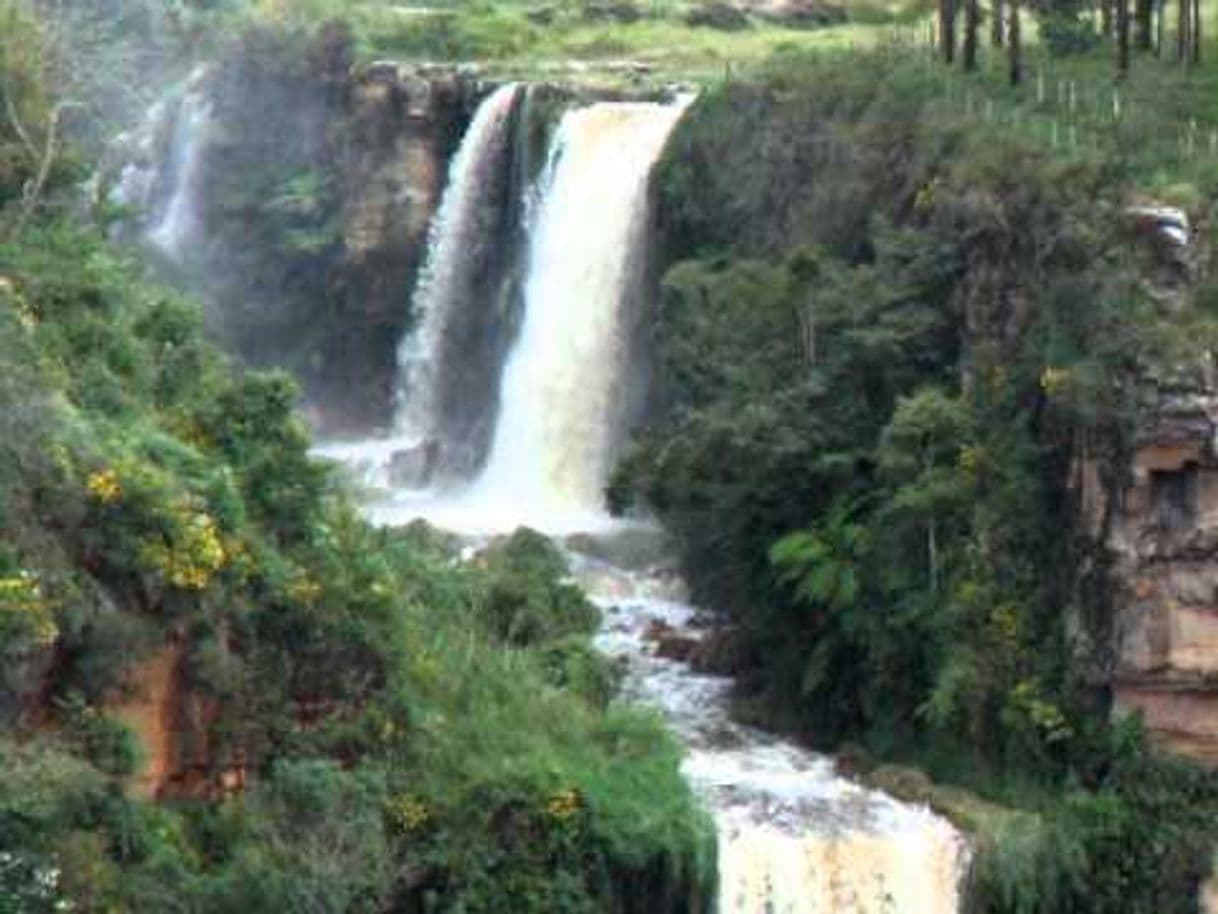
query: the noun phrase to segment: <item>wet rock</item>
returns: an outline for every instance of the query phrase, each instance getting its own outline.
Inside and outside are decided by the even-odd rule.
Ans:
[[[652,568],[662,557],[672,554],[673,550],[669,535],[660,528],[641,524],[599,533],[580,533],[566,537],[562,544],[568,549],[626,571],[637,571]]]
[[[526,17],[531,23],[541,26],[548,26],[553,24],[557,15],[556,10],[550,6],[545,6],[528,9],[525,13]]]
[[[396,83],[399,78],[399,64],[394,61],[379,60],[371,62],[365,66],[362,72],[363,78],[369,82]]]
[[[1180,208],[1158,204],[1143,204],[1128,207],[1126,212],[1135,231],[1147,237],[1164,243],[1175,248],[1184,248],[1189,245],[1191,238],[1190,222],[1187,213]]]
[[[741,31],[749,28],[751,24],[745,12],[727,2],[708,2],[690,9],[684,16],[686,24],[691,26],[711,28],[722,31]]]
[[[839,747],[834,754],[834,769],[839,775],[854,780],[874,770],[876,766],[876,761],[866,749],[855,743],[848,742]]]
[[[683,662],[687,660],[697,643],[696,639],[660,618],[653,618],[648,624],[643,634],[643,640],[655,644],[655,655]]]
[[[438,457],[438,444],[434,441],[428,441],[411,448],[395,451],[389,460],[388,473],[390,485],[399,488],[422,488],[429,482],[435,469]]]
[[[870,773],[867,778],[867,784],[906,802],[917,803],[928,803],[934,791],[934,783],[923,771],[912,767],[888,764],[880,766]]]
[[[767,21],[798,28],[812,28],[844,23],[848,18],[845,7],[841,4],[824,0],[774,0],[774,2],[763,3],[754,9],[755,13]]]
[[[700,640],[695,651],[690,659],[691,665],[696,672],[710,675],[735,676],[743,670],[745,665],[735,633],[727,627],[718,627],[706,633]]]
[[[584,18],[590,21],[599,22],[615,22],[625,24],[637,22],[643,15],[639,6],[629,0],[592,0],[584,6]]]

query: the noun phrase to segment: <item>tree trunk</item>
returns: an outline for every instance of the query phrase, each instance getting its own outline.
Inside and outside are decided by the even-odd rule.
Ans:
[[[1004,17],[1005,13],[1004,6],[1004,0],[992,0],[991,7],[992,18],[991,23],[991,44],[995,47],[1003,47],[1005,38]]]
[[[965,0],[965,31],[963,51],[963,69],[967,72],[975,71],[977,67],[977,60],[979,21],[979,0]]]
[[[940,50],[944,62],[950,65],[954,63],[956,47],[956,0],[939,0],[940,36]]]
[[[1202,28],[1201,9],[1200,0],[1191,0],[1192,12],[1189,37],[1191,45],[1190,62],[1195,65],[1201,62],[1201,46]]]
[[[1018,85],[1022,83],[1023,77],[1020,18],[1019,0],[1009,0],[1009,13],[1010,17],[1008,41],[1009,47],[1009,79],[1012,85]]]
[[[1177,16],[1176,55],[1177,61],[1184,63],[1187,59],[1189,48],[1189,37],[1191,14],[1191,0],[1177,0]]]
[[[1153,44],[1152,7],[1152,0],[1135,0],[1135,46],[1140,50],[1150,50]]]
[[[1130,59],[1130,29],[1129,0],[1116,0],[1117,50],[1117,73],[1118,79],[1122,79],[1128,74]]]
[[[44,147],[40,155],[36,175],[24,188],[22,204],[15,221],[9,226],[0,225],[0,242],[8,241],[19,236],[38,207],[58,151],[60,120],[64,110],[72,105],[61,101],[52,110],[48,117],[45,135]],[[28,134],[24,139],[28,142]]]
[[[1161,57],[1165,30],[1165,23],[1166,13],[1165,0],[1155,0],[1154,4],[1155,12],[1155,28],[1156,30],[1154,48],[1154,53],[1156,57]]]
[[[1113,31],[1112,24],[1112,4],[1113,0],[1099,0],[1101,32],[1104,37],[1108,37],[1112,35]]]

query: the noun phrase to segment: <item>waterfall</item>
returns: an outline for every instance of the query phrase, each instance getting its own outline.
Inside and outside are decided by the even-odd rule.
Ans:
[[[470,263],[476,251],[495,241],[498,217],[504,207],[487,204],[488,190],[499,182],[504,155],[511,138],[510,117],[520,90],[514,83],[497,88],[479,106],[450,165],[447,184],[429,230],[427,254],[413,295],[414,327],[399,347],[399,404],[394,427],[406,446],[431,450],[439,447],[442,397],[441,385],[445,370],[444,343],[446,332],[459,307],[485,307],[490,303],[474,301],[481,278],[478,263]],[[443,458],[439,454],[426,462]]]
[[[200,208],[206,135],[212,119],[211,103],[207,96],[206,70],[200,69],[194,74],[178,106],[173,127],[171,144],[163,175],[158,177],[170,188],[164,208],[147,233],[148,240],[170,259],[181,261],[190,243],[196,242],[201,237],[202,219]]]
[[[597,536],[637,535],[637,526],[606,529],[601,492],[628,414],[634,374],[630,350],[632,301],[643,292],[649,174],[684,104],[599,103],[566,112],[555,132],[528,217],[522,324],[501,371],[483,375],[498,392],[498,409],[486,466],[465,491],[403,491],[366,509],[372,521],[398,525],[422,516],[442,528],[480,535],[528,524],[552,533],[597,530]],[[685,749],[683,773],[714,816],[719,836],[719,914],[956,914],[968,853],[962,837],[945,821],[923,807],[902,803],[837,776],[831,760],[732,719],[730,679],[697,673],[685,663],[658,656],[654,632],[665,631],[692,644],[708,631],[662,571],[625,571],[600,558],[573,556],[573,571],[603,611],[598,647],[622,662],[624,699],[656,708]],[[520,162],[506,154],[518,92],[506,86],[482,103],[460,147],[430,236],[427,262],[414,299],[419,321],[400,353],[408,393],[398,418],[402,438],[328,450],[341,460],[400,460],[403,440],[444,439],[445,384],[469,336],[454,329],[496,306],[490,296],[497,286],[477,278],[487,272],[485,250],[502,248],[504,221],[489,220],[519,188],[503,191],[502,171]],[[656,569],[666,567],[657,544]]]
[[[625,673],[623,689],[628,700],[656,708],[685,749],[683,774],[714,816],[718,831],[719,914],[956,914],[969,854],[962,835],[928,809],[903,803],[839,777],[831,760],[732,719],[730,678],[694,672],[685,661],[663,657],[657,639],[694,644],[708,633],[695,608],[686,604],[680,583],[661,571],[626,571],[599,559],[573,555],[573,567],[580,582],[603,611],[598,647],[619,662]]]
[[[498,418],[487,467],[474,489],[486,499],[513,506],[534,518],[600,514],[602,510],[602,489],[613,458],[627,399],[625,372],[627,358],[622,313],[639,280],[635,256],[646,225],[647,181],[652,166],[685,104],[601,103],[567,112],[559,125],[546,167],[539,206],[531,226],[524,296],[524,324],[504,370]]]

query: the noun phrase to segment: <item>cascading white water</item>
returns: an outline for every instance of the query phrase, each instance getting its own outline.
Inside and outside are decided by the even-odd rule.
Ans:
[[[495,179],[493,170],[499,167],[503,148],[510,138],[509,120],[519,90],[517,84],[507,84],[493,91],[478,108],[449,167],[446,188],[429,230],[427,255],[413,295],[416,325],[403,341],[398,352],[400,399],[394,426],[404,445],[415,445],[430,438],[434,429],[440,352],[452,307],[462,299],[462,288],[470,282],[464,269],[467,252],[481,237],[479,222],[485,211],[480,205],[480,190]]]
[[[530,224],[524,323],[502,377],[499,417],[486,470],[467,493],[434,497],[413,495],[369,507],[371,519],[392,525],[423,516],[440,527],[479,534],[527,524],[552,532],[605,528],[601,492],[618,432],[626,358],[622,313],[637,280],[637,249],[645,234],[647,177],[684,105],[603,103],[567,113],[554,139]],[[598,560],[575,556],[577,575],[604,612],[600,649],[626,662],[625,698],[658,708],[686,749],[683,772],[714,814],[719,831],[720,914],[956,914],[967,850],[957,831],[925,809],[905,804],[838,778],[829,759],[733,721],[729,712],[730,679],[696,674],[685,664],[659,657],[648,632],[660,624],[682,639],[697,640],[696,611],[666,590],[672,579],[625,571]],[[425,316],[403,360],[433,358],[443,336],[448,284],[464,266],[461,227],[471,219],[479,184],[476,145],[487,143],[510,101],[492,97],[483,105],[450,172],[450,184],[433,230],[428,270],[417,300]],[[351,446],[334,457],[384,459],[395,443],[382,441]],[[438,365],[417,365],[415,396],[433,396],[425,389]],[[428,401],[420,398],[406,424],[426,430]]]
[[[194,74],[176,112],[169,155],[166,162],[165,179],[171,189],[163,209],[147,233],[148,240],[167,256],[180,261],[190,245],[199,239],[201,232],[201,183],[207,134],[212,118],[212,108],[206,92],[205,70]]]
[[[962,837],[945,821],[927,811],[862,788],[836,775],[830,760],[732,720],[729,711],[730,679],[694,673],[685,663],[658,656],[655,633],[692,645],[706,632],[695,624],[696,610],[682,602],[672,576],[626,572],[599,561],[575,557],[578,577],[605,614],[599,647],[624,663],[626,697],[658,709],[687,751],[682,772],[714,813],[718,832],[719,914],[956,914],[968,852]]]
[[[632,257],[645,229],[648,175],[685,104],[601,103],[567,112],[559,126],[546,169],[539,208],[531,227],[523,328],[505,367],[498,420],[487,466],[475,487],[476,496],[490,503],[508,504],[531,518],[557,518],[602,514],[602,492],[620,424],[625,357],[620,314],[633,285]]]

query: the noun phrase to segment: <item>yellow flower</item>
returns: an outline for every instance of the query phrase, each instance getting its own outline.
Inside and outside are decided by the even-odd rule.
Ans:
[[[1045,394],[1051,397],[1062,391],[1069,384],[1071,377],[1070,369],[1063,369],[1047,366],[1042,372],[1040,379],[1040,385]]]
[[[414,833],[420,831],[428,825],[431,819],[431,813],[427,806],[422,800],[411,795],[407,794],[398,797],[391,802],[389,812],[393,824],[401,831],[405,833]]]
[[[112,504],[121,499],[123,492],[122,486],[115,469],[109,468],[104,470],[93,472],[88,478],[86,484],[87,490],[94,499],[102,504]]]
[[[44,597],[37,577],[25,571],[16,576],[0,578],[0,631],[9,635],[27,639],[41,646],[48,646],[57,639],[59,633],[51,612],[51,608]]]
[[[175,530],[169,544],[158,542],[146,545],[144,552],[145,560],[164,575],[173,586],[183,590],[200,591],[207,589],[216,573],[224,566],[227,556],[214,520],[206,513],[193,510],[189,502],[178,506],[174,513]]]
[[[289,586],[288,591],[289,595],[292,599],[305,604],[312,604],[320,597],[322,590],[321,586],[306,575],[302,575]]]
[[[568,788],[555,793],[548,798],[545,805],[545,812],[550,818],[560,821],[565,821],[570,819],[578,812],[582,805],[582,800],[578,791],[574,788]]]
[[[1017,642],[1020,628],[1018,612],[1015,606],[1011,604],[1000,604],[991,613],[991,622],[1004,642],[1013,647]]]

